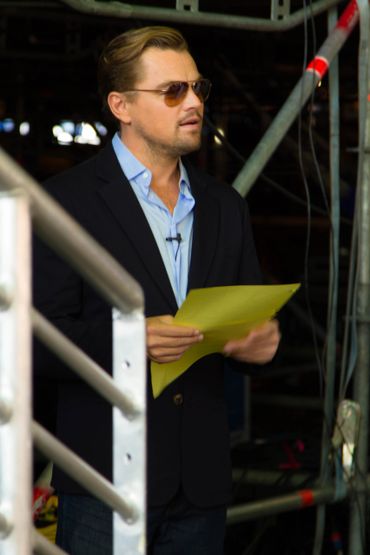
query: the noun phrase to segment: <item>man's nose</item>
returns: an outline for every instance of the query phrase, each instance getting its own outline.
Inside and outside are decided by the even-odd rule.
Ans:
[[[193,107],[198,108],[203,105],[203,103],[194,91],[192,86],[190,85],[189,85],[184,101],[184,105],[187,107]]]

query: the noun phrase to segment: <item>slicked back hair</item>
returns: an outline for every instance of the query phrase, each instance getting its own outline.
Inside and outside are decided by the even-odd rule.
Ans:
[[[130,30],[119,35],[110,41],[102,52],[98,62],[98,80],[99,90],[103,103],[103,108],[109,115],[110,111],[107,102],[108,94],[112,91],[123,92],[135,88],[140,72],[140,60],[141,56],[145,50],[152,47],[164,50],[169,49],[177,51],[189,51],[188,46],[186,41],[180,32],[172,28],[164,26],[150,26],[137,29]]]

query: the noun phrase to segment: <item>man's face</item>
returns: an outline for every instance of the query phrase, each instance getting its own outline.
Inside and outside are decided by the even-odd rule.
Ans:
[[[136,92],[129,100],[127,105],[130,121],[123,135],[124,140],[128,138],[128,145],[134,152],[138,152],[149,149],[152,155],[174,158],[196,150],[200,147],[204,105],[189,86],[186,95],[178,105],[170,107],[166,105],[164,95],[148,92]],[[172,50],[161,50],[157,48],[148,48],[143,54],[140,61],[139,78],[134,87],[136,89],[166,89],[171,82],[182,81],[196,81],[200,76],[193,58],[187,51],[179,52]]]

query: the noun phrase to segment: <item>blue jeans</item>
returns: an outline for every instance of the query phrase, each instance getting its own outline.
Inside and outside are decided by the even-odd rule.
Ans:
[[[223,547],[225,531],[226,506],[204,509],[198,508],[189,503],[182,493],[178,493],[172,501],[164,507],[149,508],[147,519],[147,555],[205,555],[223,555]],[[87,496],[59,494],[57,534],[56,543],[71,555],[112,555],[112,521],[110,509],[98,500]],[[124,545],[121,553],[124,555]]]
[[[147,531],[148,555],[223,555],[226,517],[226,506],[207,508],[199,508],[191,504],[180,491],[166,507],[149,508],[147,518]]]

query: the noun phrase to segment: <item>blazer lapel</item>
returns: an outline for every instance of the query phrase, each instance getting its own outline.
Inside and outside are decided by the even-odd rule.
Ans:
[[[124,232],[136,250],[138,255],[169,306],[172,312],[176,312],[177,304],[168,275],[156,242],[149,225],[135,194],[121,169],[111,146],[109,145],[101,151],[97,161],[97,171],[101,184],[98,192],[110,210]]]
[[[192,251],[188,281],[188,290],[206,286],[207,281],[217,246],[218,238],[219,214],[219,205],[211,195],[207,194],[207,186],[204,182],[199,173],[195,171],[193,167],[186,165],[191,185],[192,193],[195,199]]]

